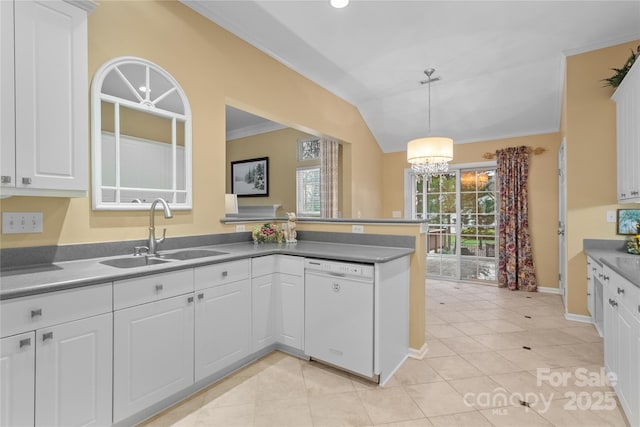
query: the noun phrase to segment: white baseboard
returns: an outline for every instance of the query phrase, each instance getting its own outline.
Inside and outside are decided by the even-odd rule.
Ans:
[[[408,357],[415,359],[422,360],[423,360],[428,350],[428,346],[426,341],[420,349],[409,348],[409,353]]]
[[[544,287],[538,286],[537,289],[537,291],[543,293],[547,293],[561,295],[561,292],[559,288],[548,287]]]
[[[573,321],[584,323],[588,323],[593,324],[593,319],[591,316],[581,315],[570,313],[565,313],[564,317],[568,320]]]

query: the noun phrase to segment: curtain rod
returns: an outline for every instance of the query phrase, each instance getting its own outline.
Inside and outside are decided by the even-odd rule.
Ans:
[[[543,153],[547,151],[547,149],[542,147],[536,147],[531,149],[529,146],[531,152],[535,155],[538,155]],[[488,160],[492,160],[496,158],[497,156],[495,152],[491,153],[492,152],[487,152],[482,155],[483,158]]]

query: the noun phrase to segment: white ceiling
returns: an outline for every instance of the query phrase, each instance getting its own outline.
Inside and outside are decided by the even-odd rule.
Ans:
[[[182,0],[187,5],[281,62],[356,106],[384,152],[404,151],[408,140],[427,134],[427,87],[417,83],[425,78],[423,69],[436,68],[434,76],[442,79],[432,84],[431,134],[452,136],[457,144],[509,137],[559,131],[564,56],[608,46],[640,38],[640,1],[431,1],[353,0],[345,9],[333,9],[327,0],[270,0],[254,1]],[[614,68],[623,64],[609,64]]]

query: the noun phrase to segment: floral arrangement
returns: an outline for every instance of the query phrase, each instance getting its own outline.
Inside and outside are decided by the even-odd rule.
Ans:
[[[630,56],[625,63],[622,68],[612,68],[611,70],[615,72],[614,76],[601,80],[605,82],[605,86],[610,86],[616,88],[619,86],[626,75],[633,65],[638,56],[640,56],[640,46],[637,46],[637,53],[632,50]]]
[[[282,243],[284,234],[282,230],[278,225],[270,223],[266,223],[261,225],[255,226],[252,231],[252,237],[255,243]]]

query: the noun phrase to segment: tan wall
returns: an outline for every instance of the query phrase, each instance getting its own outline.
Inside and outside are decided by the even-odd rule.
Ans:
[[[382,152],[356,108],[217,26],[177,1],[101,2],[89,18],[89,79],[106,60],[121,56],[138,56],[156,63],[172,74],[186,92],[193,114],[193,211],[176,212],[173,219],[166,221],[169,236],[184,236],[230,231],[218,222],[224,215],[224,199],[226,175],[225,158],[225,104],[230,104],[291,127],[304,128],[350,143],[352,160],[345,169],[350,171],[351,210],[363,217],[381,217]],[[148,212],[92,212],[90,198],[39,198],[13,197],[2,201],[1,211],[39,211],[44,213],[44,232],[40,234],[2,236],[1,247],[22,247],[40,245],[111,241],[145,238],[147,234]]]
[[[583,240],[587,238],[606,239],[624,239],[615,233],[615,223],[606,223],[606,211],[624,207],[630,208],[639,204],[621,206],[617,204],[616,179],[616,148],[615,103],[611,98],[614,89],[604,86],[601,80],[612,75],[611,68],[618,68],[624,64],[631,52],[640,42],[632,42],[568,57],[566,63],[566,91],[563,108],[562,128],[566,139],[567,179],[567,225],[566,229],[567,245],[567,311],[574,314],[587,315],[586,284],[586,257],[582,251]]]
[[[538,285],[545,287],[558,287],[558,247],[557,232],[558,210],[557,153],[561,140],[560,133],[551,133],[538,135],[489,141],[469,144],[454,144],[454,164],[462,164],[486,162],[482,155],[488,152],[495,152],[497,149],[521,145],[546,148],[546,153],[531,156],[529,189],[530,205],[529,215],[530,231],[532,240]],[[385,181],[383,187],[384,217],[390,217],[392,210],[404,211],[404,195],[403,191],[404,169],[410,166],[406,161],[406,152],[389,153],[384,156]]]
[[[278,214],[286,212],[296,211],[296,167],[317,165],[319,161],[313,161],[297,162],[297,140],[309,137],[311,135],[289,128],[229,141],[226,144],[227,161],[226,186],[226,191],[231,193],[231,162],[241,160],[263,157],[269,157],[269,197],[238,197],[238,205],[256,205],[281,204]]]

